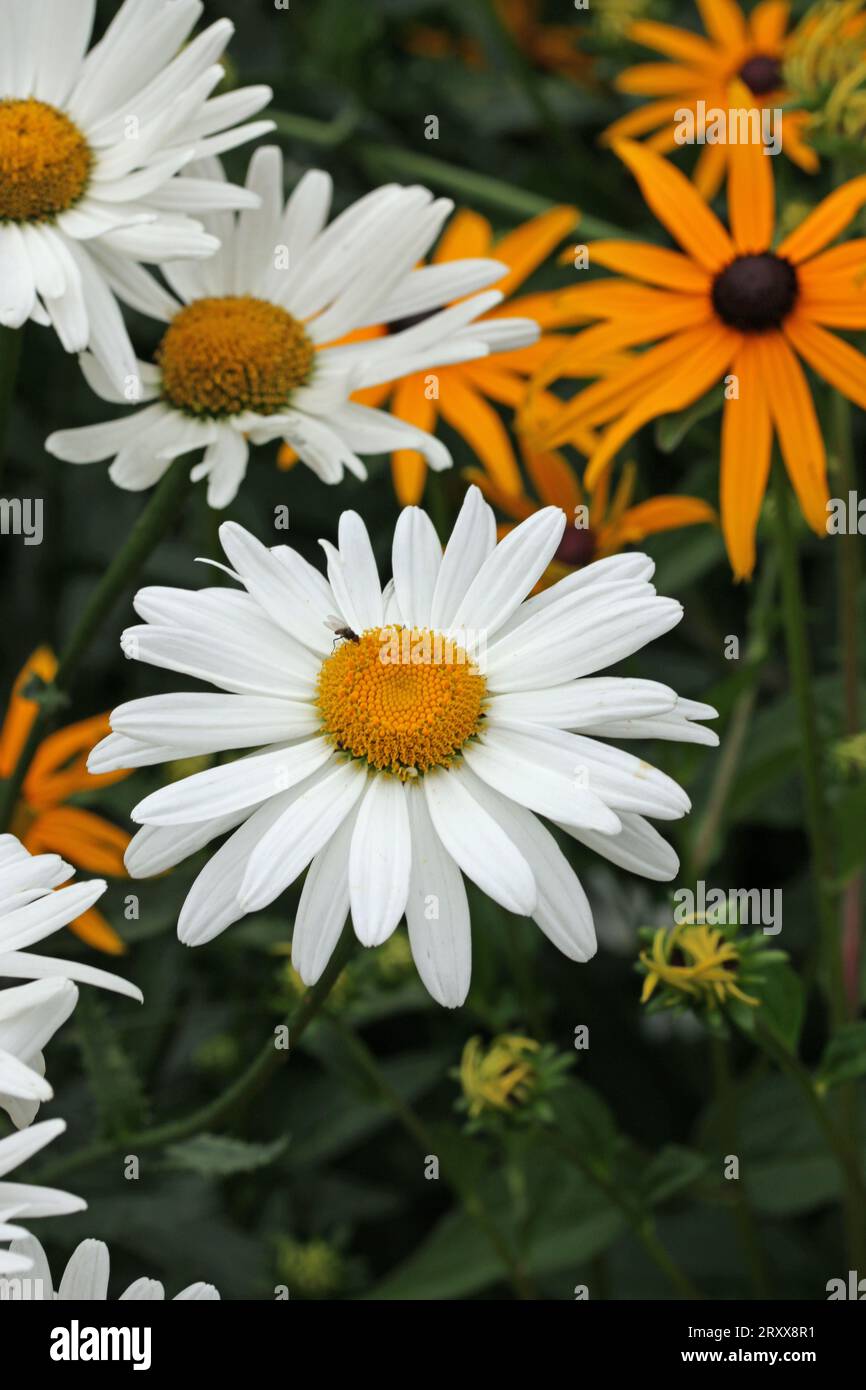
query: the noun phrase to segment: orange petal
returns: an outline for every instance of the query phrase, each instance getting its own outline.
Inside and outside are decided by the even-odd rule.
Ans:
[[[582,491],[578,480],[573,470],[562,455],[555,451],[541,451],[526,446],[523,451],[528,471],[538,496],[544,504],[559,507],[565,511],[567,516],[572,516],[576,507],[582,503]]]
[[[46,683],[50,683],[54,678],[57,668],[57,660],[49,648],[44,646],[35,650],[19,673],[14,683],[0,737],[0,777],[7,778],[13,773],[40,706],[34,701],[26,698],[20,693],[33,676],[38,676]]]
[[[94,776],[87,771],[87,757],[95,745],[110,732],[109,716],[104,714],[74,723],[48,736],[37,749],[24,785],[26,797],[33,806],[45,806],[57,804],[82,791],[89,791],[116,783],[130,775],[129,769]]]
[[[706,32],[718,45],[725,49],[738,48],[748,43],[749,35],[743,12],[735,0],[696,0]]]
[[[522,484],[513,449],[507,432],[498,414],[479,393],[467,385],[455,373],[441,387],[439,405],[442,416],[463,438],[491,475],[507,493],[521,493]]]
[[[106,954],[118,956],[126,953],[128,949],[127,945],[108,923],[104,916],[97,909],[91,908],[70,923],[68,928],[85,943]]]
[[[785,335],[793,346],[815,371],[834,387],[862,408],[866,410],[866,357],[856,349],[833,334],[829,333],[800,314],[793,314],[784,323]]]
[[[736,579],[750,578],[755,564],[755,535],[762,502],[765,494],[771,459],[772,435],[767,383],[762,374],[762,366],[755,339],[745,336],[731,367],[739,382],[739,399],[726,401],[723,414],[721,440],[720,501],[725,544]]]
[[[667,24],[649,20],[636,22],[628,29],[628,38],[634,42],[653,49],[683,63],[715,69],[718,65],[718,56],[716,50],[705,38]]]
[[[439,264],[453,260],[476,257],[485,258],[490,256],[493,239],[492,227],[486,218],[474,211],[467,209],[458,209],[444,230],[432,259],[434,263]]]
[[[396,382],[391,407],[392,415],[430,434],[435,431],[437,412],[435,400],[429,400],[425,392],[425,377],[417,373]],[[427,473],[427,464],[422,454],[415,449],[399,449],[392,454],[392,476],[396,495],[401,505],[416,505],[422,497]],[[445,389],[446,375],[443,370],[439,375],[440,391]]]
[[[673,122],[676,112],[682,108],[689,105],[689,101],[681,96],[674,98],[664,98],[644,104],[618,118],[606,128],[601,137],[601,142],[609,146],[619,139],[630,138],[642,135],[661,126],[667,127]]]
[[[777,254],[797,264],[821,251],[845,229],[866,201],[866,174],[846,183],[825,198],[777,248]]]
[[[805,173],[815,174],[820,166],[820,158],[808,141],[808,131],[811,115],[805,111],[784,111],[783,116],[783,146],[786,156]]]
[[[688,94],[700,92],[706,80],[705,76],[700,70],[668,62],[637,64],[623,71],[617,78],[615,84],[618,90],[630,95],[660,96],[679,93]]]
[[[682,292],[705,293],[709,291],[711,280],[707,272],[688,257],[678,252],[657,247],[648,243],[616,241],[597,241],[587,246],[590,263],[637,278],[650,284]]]
[[[766,385],[770,409],[786,468],[808,524],[820,535],[826,535],[828,489],[827,485],[825,448],[810,389],[798,360],[781,333],[767,333],[756,339],[764,381]]]
[[[688,496],[666,495],[657,495],[626,510],[621,517],[618,527],[623,543],[635,543],[650,535],[697,524],[715,524],[719,521],[715,509],[702,499]]]
[[[720,190],[729,166],[728,147],[721,144],[716,145],[706,145],[702,148],[693,173],[694,184],[701,197],[707,202],[711,202]]]
[[[748,18],[753,42],[756,48],[763,53],[774,56],[780,52],[783,38],[787,29],[790,7],[786,0],[760,0]]]
[[[96,814],[76,806],[58,806],[40,813],[31,825],[27,835],[27,846],[32,853],[56,853],[85,872],[116,877],[127,877],[123,857],[130,841],[129,834]]]
[[[733,243],[719,220],[703,201],[685,176],[674,166],[653,152],[631,141],[617,143],[616,151],[636,177],[648,206],[688,254],[709,272],[716,272],[736,256]]]
[[[645,393],[609,427],[601,437],[598,448],[588,462],[584,482],[589,488],[621,446],[652,418],[684,409],[702,396],[723,374],[738,346],[739,336],[717,325],[711,332],[701,330],[691,351],[673,367],[651,383]],[[679,340],[681,344],[691,336],[683,333]]]
[[[740,254],[752,254],[766,252],[771,246],[775,224],[775,199],[771,158],[765,154],[763,145],[751,143],[731,145],[729,152],[730,165],[727,192],[730,225],[737,250]]]
[[[491,252],[492,257],[506,264],[510,272],[494,286],[507,297],[545,261],[573,229],[578,220],[577,209],[559,205],[526,222],[496,243]]]

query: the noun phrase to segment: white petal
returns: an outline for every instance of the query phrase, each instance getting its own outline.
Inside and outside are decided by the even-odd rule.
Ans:
[[[624,813],[620,817],[623,829],[616,835],[605,835],[586,829],[560,823],[558,827],[594,852],[622,868],[648,879],[665,882],[673,880],[679,871],[679,860],[674,850],[652,825],[641,816]]]
[[[332,651],[333,638],[325,622],[333,609],[334,600],[323,578],[289,547],[282,547],[278,553],[263,546],[247,531],[235,523],[225,523],[220,529],[220,540],[227,557],[250,593],[275,622],[292,636],[323,657]]]
[[[350,905],[348,869],[350,844],[355,822],[355,812],[351,811],[311,862],[304,884],[292,934],[292,963],[306,986],[313,986],[320,978],[328,963],[344,928]]]
[[[342,614],[357,633],[382,627],[384,620],[381,586],[375,560],[366,527],[356,512],[348,511],[341,515],[339,526],[339,549],[335,550],[327,541],[320,541],[328,559],[328,576]]]
[[[110,1264],[109,1251],[104,1242],[88,1238],[79,1244],[68,1262],[60,1283],[57,1295],[58,1301],[107,1301]]]
[[[157,744],[178,743],[190,750],[189,754],[258,747],[286,741],[314,733],[321,726],[321,718],[312,704],[266,697],[180,692],[139,699],[117,707],[111,714],[111,728],[134,739]]]
[[[537,888],[531,868],[519,849],[472,796],[459,770],[450,769],[427,773],[423,780],[423,787],[433,825],[444,847],[466,875],[494,900],[510,911],[527,916],[534,912],[537,902]]]
[[[367,773],[358,763],[336,763],[282,801],[280,815],[261,836],[251,855],[238,897],[246,911],[256,911],[268,905],[294,881],[350,814],[364,790]]]
[[[451,535],[446,545],[432,600],[430,622],[433,628],[439,630],[449,628],[470,586],[484,563],[493,552],[496,544],[496,527],[494,513],[484,499],[480,489],[473,485],[468,489]]]
[[[452,626],[484,631],[489,638],[506,622],[545,571],[557,549],[566,523],[565,513],[557,507],[547,507],[534,514],[511,531],[483,563],[458,607]]]
[[[573,730],[591,729],[599,733],[610,720],[629,720],[664,714],[674,709],[678,698],[672,689],[658,682],[627,678],[602,677],[584,679],[556,686],[493,696],[486,704],[486,712],[490,718],[538,723]]]
[[[156,825],[184,825],[225,815],[257,804],[294,786],[322,766],[332,754],[331,746],[325,738],[310,738],[290,747],[280,748],[197,773],[150,795],[134,807],[130,817],[137,822]]]
[[[469,989],[471,973],[471,937],[469,908],[463,878],[455,861],[445,849],[433,826],[422,786],[408,785],[407,789],[412,839],[412,864],[406,914],[412,953],[418,973],[431,996],[444,1007],[455,1008],[464,1004]]]
[[[358,939],[365,946],[380,945],[392,934],[404,913],[408,894],[411,863],[411,837],[405,789],[398,778],[379,775],[371,779],[361,804],[351,843],[349,867],[350,900],[353,924]]]
[[[442,548],[433,524],[425,512],[416,507],[407,507],[401,512],[394,534],[392,553],[392,564],[397,601],[405,622],[409,627],[429,628],[433,596],[442,560]]]
[[[503,795],[551,819],[558,819],[614,833],[619,829],[619,819],[587,775],[583,751],[567,750],[543,744],[543,737],[548,731],[538,726],[532,726],[538,735],[537,741],[531,734],[529,725],[524,729],[491,722],[480,739],[468,742],[463,751],[466,763],[487,784]]]

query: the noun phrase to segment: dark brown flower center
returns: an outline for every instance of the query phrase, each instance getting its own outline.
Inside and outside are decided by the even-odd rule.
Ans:
[[[781,65],[776,58],[764,55],[756,55],[746,61],[739,71],[740,78],[754,95],[761,96],[777,89],[782,85]]]
[[[795,268],[789,261],[770,253],[738,257],[719,273],[713,285],[712,299],[715,310],[724,323],[743,332],[758,332],[778,328],[794,306],[799,291]]]
[[[594,559],[597,543],[595,534],[591,528],[571,526],[567,528],[554,556],[554,561],[577,568],[589,563]]]

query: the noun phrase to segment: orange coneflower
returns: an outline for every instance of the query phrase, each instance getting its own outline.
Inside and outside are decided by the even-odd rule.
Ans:
[[[114,783],[129,774],[124,770],[94,777],[86,771],[86,758],[96,743],[110,732],[107,713],[71,725],[47,736],[39,745],[26,776],[10,828],[31,854],[56,853],[81,870],[101,875],[125,876],[123,857],[130,837],[105,819],[81,807],[67,804],[72,796]],[[34,652],[16,679],[0,735],[0,779],[11,776],[38,712],[38,704],[22,693],[34,675],[47,683],[53,680],[57,667],[56,657],[44,646]],[[71,930],[87,943],[109,954],[121,954],[127,948],[99,911],[91,908],[70,924]]]
[[[687,109],[697,115],[697,102],[725,111],[743,105],[741,97],[748,97],[756,107],[780,108],[789,99],[783,85],[782,66],[786,45],[789,5],[783,0],[761,0],[747,18],[735,0],[696,0],[707,36],[648,20],[637,21],[628,31],[630,38],[674,61],[639,64],[621,73],[616,84],[625,93],[656,98],[612,123],[605,134],[608,142],[655,132],[648,144],[660,152],[675,148],[676,113]],[[797,109],[783,114],[782,151],[805,172],[815,172],[820,161],[803,136],[809,113]],[[695,185],[706,199],[712,199],[723,183],[733,145],[704,144],[694,170]]]
[[[466,440],[490,474],[507,492],[521,489],[519,469],[508,433],[492,401],[513,410],[522,406],[528,378],[562,345],[563,339],[547,332],[530,346],[436,369],[438,397],[431,396],[427,371],[355,393],[353,399],[377,408],[389,401],[392,414],[432,434],[439,415]],[[495,243],[490,221],[472,210],[462,210],[453,217],[431,260],[435,264],[475,257],[490,257],[509,266],[508,274],[492,287],[501,291],[505,299],[493,310],[476,321],[481,324],[515,316],[534,319],[543,329],[584,320],[569,317],[571,288],[509,298],[563,240],[579,217],[573,208],[556,207],[524,223]],[[414,505],[422,497],[427,469],[423,456],[413,449],[395,451],[392,465],[395,490],[401,505]],[[294,451],[284,447],[280,452],[279,465],[285,469],[295,463]],[[364,336],[387,333],[389,325],[362,330]]]
[[[506,493],[482,469],[466,469],[466,478],[479,486],[491,503],[512,520],[499,526],[500,537],[545,505],[561,507],[570,521],[555,555],[538,588],[549,587],[576,569],[638,543],[650,535],[701,523],[717,523],[716,511],[701,498],[662,494],[637,503],[632,502],[637,472],[633,463],[626,466],[612,496],[610,492],[610,467],[602,471],[590,488],[583,487],[574,469],[558,450],[536,451],[521,441],[524,461],[535,495],[524,489],[519,493]]]
[[[866,201],[866,175],[848,182],[827,197],[774,249],[774,193],[770,162],[756,146],[737,147],[728,186],[730,233],[676,168],[646,147],[623,141],[617,151],[635,175],[648,205],[682,247],[682,252],[630,242],[600,242],[589,246],[590,261],[641,280],[598,281],[582,288],[583,307],[601,322],[577,335],[540,376],[541,386],[555,375],[597,377],[609,352],[640,344],[656,343],[629,365],[588,386],[550,418],[534,416],[533,447],[552,447],[574,439],[576,429],[602,430],[588,463],[586,482],[591,487],[617,451],[646,421],[687,408],[730,372],[721,433],[721,520],[728,551],[736,577],[749,577],[755,562],[755,530],[769,472],[773,431],[806,521],[819,534],[825,534],[827,493],[825,449],[812,398],[798,355],[841,393],[866,409],[866,357],[826,328],[866,328],[866,239],[855,239],[826,251]],[[533,428],[531,399],[525,422]]]
[[[492,0],[502,24],[527,60],[538,68],[560,74],[576,81],[584,81],[591,71],[593,59],[578,48],[578,31],[574,24],[549,23],[544,20],[542,0]],[[486,66],[484,49],[477,40],[469,36],[454,37],[445,30],[431,26],[420,25],[413,28],[407,40],[407,47],[420,56],[436,58],[457,56],[469,66],[479,68]]]

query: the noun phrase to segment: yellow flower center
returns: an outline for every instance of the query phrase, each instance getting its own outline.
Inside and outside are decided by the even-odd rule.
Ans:
[[[46,103],[36,100],[0,99],[0,221],[48,221],[72,207],[83,194],[88,184],[92,163],[92,153],[87,141],[75,125],[65,114]]]
[[[249,411],[268,416],[285,408],[293,390],[308,381],[315,350],[302,325],[281,307],[246,295],[200,299],[178,311],[155,354],[162,373],[162,396],[177,409],[199,416],[226,417]]]
[[[340,645],[324,662],[319,675],[318,703],[325,730],[338,749],[404,780],[439,766],[449,766],[465,743],[480,730],[486,683],[461,647],[436,632],[392,626],[365,631],[357,640],[340,640]]]

